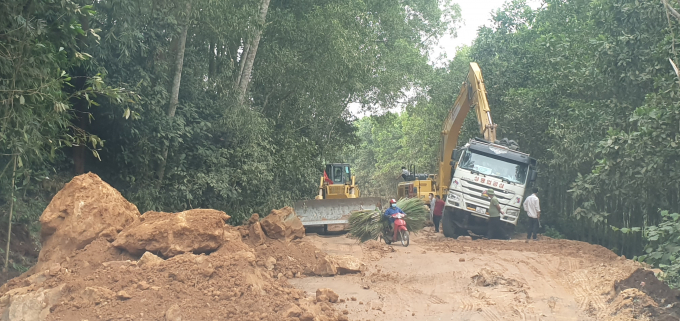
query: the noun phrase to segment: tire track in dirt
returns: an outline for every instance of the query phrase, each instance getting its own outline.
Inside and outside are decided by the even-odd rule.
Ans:
[[[465,298],[460,298],[459,300],[461,304],[460,307],[460,311],[463,312],[467,312],[474,311],[481,308],[481,306],[478,306],[475,301]]]
[[[386,306],[395,302],[404,302],[388,309],[376,312],[364,305],[350,306],[350,319],[391,320],[407,317],[411,320],[485,320],[578,321],[611,320],[606,312],[608,308],[607,286],[612,282],[613,275],[626,277],[623,267],[630,264],[603,248],[575,241],[543,240],[528,245],[521,241],[509,242],[492,240],[458,241],[430,235],[425,231],[423,235],[413,236],[410,247],[390,246],[374,242],[362,246],[358,256],[381,258],[371,262],[369,268],[362,277],[344,277],[359,285],[371,285],[367,293],[375,293]],[[335,239],[324,237],[321,248],[328,252],[357,252],[356,243],[341,236]],[[482,269],[488,269],[483,276],[490,280],[479,282],[472,276],[481,275]],[[342,286],[335,282],[335,290],[342,296]],[[605,265],[609,262],[618,262],[611,269]],[[596,280],[592,279],[592,273],[596,273]],[[375,302],[375,298],[363,302]]]
[[[487,308],[482,308],[482,315],[486,317],[484,318],[489,321],[499,321],[504,320],[493,310],[495,309]]]
[[[606,306],[606,305],[600,294],[595,292],[591,285],[593,283],[589,279],[585,271],[576,271],[569,276],[570,282],[576,295],[576,299],[581,309],[588,310],[594,308],[598,311],[603,310]]]

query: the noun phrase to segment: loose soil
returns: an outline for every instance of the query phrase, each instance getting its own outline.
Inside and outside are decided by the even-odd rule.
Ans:
[[[627,278],[615,284],[615,288],[618,294],[629,289],[636,289],[648,296],[653,300],[655,304],[647,308],[648,312],[652,315],[654,320],[677,320],[680,315],[680,291],[672,289],[666,284],[658,280],[652,271],[644,269],[638,269]],[[643,296],[638,293],[638,297]]]
[[[73,178],[53,199],[41,217],[43,247],[33,268],[0,287],[0,314],[3,320],[212,320],[346,321],[348,316],[337,309],[340,301],[332,290],[322,288],[309,296],[289,284],[288,280],[303,277],[313,271],[319,262],[328,262],[327,255],[308,242],[304,242],[304,227],[289,207],[273,211],[264,229],[267,236],[254,240],[246,233],[247,227],[237,228],[224,223],[230,218],[224,212],[206,209],[198,209],[175,213],[148,212],[141,216],[134,205],[125,200],[117,191],[93,174],[86,174]]]
[[[269,240],[257,248],[246,247],[220,249],[208,255],[187,253],[172,257],[157,265],[139,267],[134,261],[140,258],[114,247],[105,239],[99,238],[69,258],[57,273],[39,284],[33,284],[26,278],[16,278],[1,288],[0,294],[19,287],[52,288],[65,284],[65,292],[60,303],[54,306],[47,320],[163,320],[171,307],[178,303],[180,314],[187,320],[288,320],[284,314],[295,305],[314,312],[313,316],[324,316],[323,320],[345,320],[332,304],[321,302],[317,304],[312,293],[308,299],[302,291],[294,288],[287,282],[288,278],[303,277],[303,273],[316,263],[316,256],[326,256],[309,243],[294,241]]]
[[[603,247],[575,241],[542,238],[537,242],[486,240],[460,241],[446,238],[428,229],[411,237],[411,245],[405,248],[400,245],[389,246],[373,240],[359,245],[353,239],[340,235],[309,235],[304,239],[324,251],[333,254],[349,254],[363,258],[369,268],[361,275],[337,276],[333,278],[312,277],[290,280],[293,285],[310,293],[318,287],[328,287],[347,300],[343,307],[348,310],[351,320],[554,320],[594,321],[599,320],[623,321],[634,320],[679,320],[675,305],[675,292],[666,288],[640,263],[620,257]]]

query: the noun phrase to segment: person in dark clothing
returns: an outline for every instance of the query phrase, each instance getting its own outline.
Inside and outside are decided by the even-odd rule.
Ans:
[[[433,221],[435,229],[435,233],[439,233],[439,228],[443,213],[444,208],[445,206],[445,202],[441,199],[439,195],[437,195],[434,207],[433,214]]]
[[[403,167],[401,168],[402,172],[401,176],[404,180],[405,181],[409,181],[411,173],[405,168],[407,167]]]
[[[481,195],[490,198],[490,205],[488,209],[489,218],[486,238],[491,239],[495,236],[503,239],[507,238],[501,224],[500,217],[503,212],[501,209],[500,204],[498,200],[495,195],[495,191],[493,189],[489,189]]]
[[[394,227],[394,217],[393,219],[391,215],[399,213],[404,214],[403,210],[398,207],[397,206],[397,201],[394,199],[389,200],[390,206],[384,213],[385,218],[389,221],[390,227],[390,231],[393,231]]]

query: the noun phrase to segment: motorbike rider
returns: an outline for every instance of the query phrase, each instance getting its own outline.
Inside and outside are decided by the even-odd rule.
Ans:
[[[391,216],[398,213],[405,214],[399,207],[398,208],[396,203],[397,203],[395,199],[392,199],[388,202],[390,203],[390,207],[384,212],[384,216],[388,218],[390,223],[389,225],[390,227],[390,231],[393,231],[394,227],[394,221],[395,219]]]

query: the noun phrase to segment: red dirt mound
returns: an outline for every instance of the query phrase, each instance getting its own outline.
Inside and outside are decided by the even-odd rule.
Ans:
[[[52,263],[60,263],[75,251],[83,248],[98,237],[104,237],[111,241],[127,226],[138,221],[140,215],[136,206],[129,202],[115,189],[103,181],[95,174],[89,173],[75,177],[58,192],[40,217],[42,246],[37,264],[31,269],[29,274],[46,269]]]
[[[654,300],[658,306],[651,309],[650,313],[654,318],[654,320],[680,320],[680,291],[672,289],[666,284],[659,280],[652,271],[644,269],[638,269],[627,278],[621,281],[615,283],[615,289],[617,294],[629,289],[636,289],[643,292]]]
[[[235,228],[225,224],[229,216],[217,210],[192,210],[174,214],[150,212],[140,218],[136,208],[94,174],[78,176],[60,191],[43,215],[46,246],[41,254],[42,263],[34,268],[34,273],[13,279],[0,288],[0,316],[15,320],[234,320],[345,321],[348,317],[336,311],[331,300],[317,300],[290,286],[286,279],[301,276],[312,269],[326,254],[302,240],[290,240],[302,236],[295,232],[295,219],[286,209],[276,212],[279,220],[271,219],[283,234],[254,241],[248,239],[248,227]],[[151,252],[170,258],[165,260]],[[259,224],[255,218],[251,225]]]
[[[184,320],[300,320],[302,316],[312,317],[308,320],[346,320],[345,316],[337,312],[332,304],[325,302],[317,302],[312,298],[306,298],[304,292],[293,288],[286,282],[289,277],[300,277],[302,271],[316,263],[316,256],[326,256],[313,246],[301,241],[290,242],[267,239],[267,244],[254,248],[242,243],[234,228],[227,227],[228,234],[239,239],[231,239],[221,248],[209,255],[188,253],[175,256],[167,260],[159,260],[153,264],[137,264],[133,256],[113,246],[105,238],[99,238],[64,261],[63,265],[54,265],[48,270],[27,278],[12,280],[0,289],[0,313],[13,313],[17,318],[28,317],[26,308],[41,303],[44,297],[49,299],[38,312],[47,316],[38,320],[168,320],[168,316],[180,317]]]

